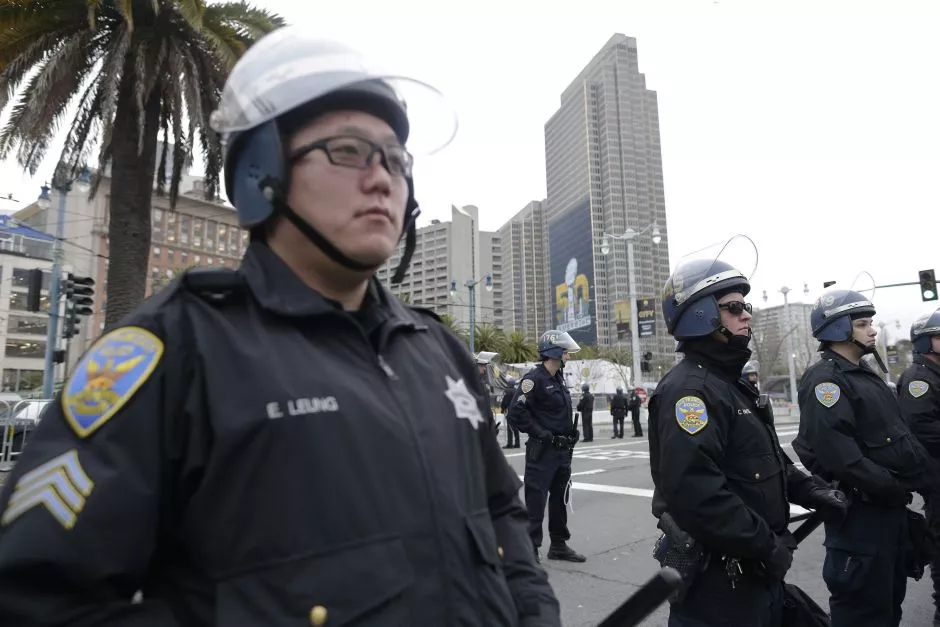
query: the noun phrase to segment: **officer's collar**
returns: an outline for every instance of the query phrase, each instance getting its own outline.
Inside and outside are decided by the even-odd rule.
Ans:
[[[324,296],[304,283],[285,262],[264,243],[253,241],[244,255],[240,270],[244,276],[251,291],[262,307],[280,315],[304,317],[343,312],[341,304]],[[412,321],[416,318],[373,277],[370,281],[362,308],[378,309],[383,313],[385,318],[395,318]]]
[[[857,364],[852,362],[837,352],[829,348],[822,350],[822,358],[835,362],[845,371],[859,370],[867,372],[873,372],[871,369],[864,365],[861,361]]]
[[[940,376],[940,365],[934,362],[924,355],[920,354],[915,354],[913,358],[914,363],[922,365],[926,367],[934,372]]]

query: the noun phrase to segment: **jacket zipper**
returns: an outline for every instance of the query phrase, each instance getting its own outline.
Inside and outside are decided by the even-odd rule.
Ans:
[[[395,386],[391,383],[401,380],[384,357],[382,352],[390,338],[396,330],[408,328],[415,330],[419,328],[415,325],[398,325],[386,321],[381,328],[377,351],[373,346],[371,342],[361,327],[357,323],[356,326],[360,336],[365,342],[370,353],[375,355],[378,368],[385,374],[388,396],[393,399],[400,416],[402,416],[411,436],[413,445],[423,472],[424,481],[435,533],[435,537],[440,557],[438,562],[440,573],[447,573],[446,565],[444,561],[445,548],[442,538],[441,524],[438,515],[438,509],[431,478],[430,466],[420,444],[416,429],[409,414],[404,408],[396,395]],[[444,589],[447,624],[454,622],[452,601],[449,584]]]

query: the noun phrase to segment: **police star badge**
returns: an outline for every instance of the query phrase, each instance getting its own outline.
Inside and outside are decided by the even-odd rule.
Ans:
[[[815,395],[820,404],[828,408],[830,408],[836,404],[841,397],[841,389],[837,384],[830,382],[824,382],[815,386]]]
[[[909,392],[913,398],[919,398],[926,394],[929,389],[929,384],[925,381],[920,380],[910,381],[908,388]]]
[[[445,394],[453,404],[455,412],[458,418],[462,418],[468,420],[475,431],[479,424],[484,422],[484,418],[479,408],[475,398],[468,389],[463,379],[455,380],[445,375],[448,388]]]
[[[703,400],[695,396],[685,396],[677,401],[675,407],[675,414],[677,422],[680,428],[690,434],[695,435],[702,431],[707,425],[709,419],[706,406]]]
[[[157,336],[145,329],[131,326],[117,329],[102,336],[82,358],[62,393],[62,407],[67,422],[80,437],[87,437],[107,423],[130,399],[152,374],[161,359],[165,346]]]

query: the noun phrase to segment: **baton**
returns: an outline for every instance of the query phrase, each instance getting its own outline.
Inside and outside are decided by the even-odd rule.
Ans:
[[[791,534],[799,544],[816,530],[824,522],[822,514],[818,510],[804,514],[800,514],[791,518],[791,522],[803,520],[802,524]]]
[[[675,570],[669,567],[664,567],[633,594],[621,605],[596,627],[635,627],[667,600],[682,583],[681,575]]]

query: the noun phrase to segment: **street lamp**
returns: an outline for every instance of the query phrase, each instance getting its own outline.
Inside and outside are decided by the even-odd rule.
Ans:
[[[606,256],[610,253],[611,248],[609,239],[622,240],[627,241],[628,262],[629,298],[631,310],[631,350],[633,362],[633,386],[637,387],[640,374],[640,354],[637,306],[637,296],[634,255],[634,240],[639,236],[651,230],[651,238],[654,245],[658,245],[662,239],[661,233],[657,223],[655,222],[638,232],[629,227],[621,236],[604,232],[600,249],[602,254]]]
[[[493,288],[492,275],[488,274],[483,277],[475,281],[471,279],[467,280],[463,285],[469,290],[469,304],[470,310],[469,319],[469,348],[472,354],[475,350],[475,327],[476,317],[475,313],[476,303],[476,294],[475,290],[477,285],[483,281],[486,292],[491,292]],[[456,297],[457,291],[457,281],[452,279],[449,293],[452,298]]]
[[[47,331],[43,384],[43,398],[52,398],[54,385],[54,357],[56,348],[59,313],[60,280],[64,258],[63,246],[67,196],[73,187],[83,193],[88,190],[90,183],[90,173],[86,167],[75,177],[57,183],[54,178],[52,187],[59,194],[53,264],[50,285],[49,321]],[[51,208],[50,186],[43,184],[37,203],[43,211]]]

